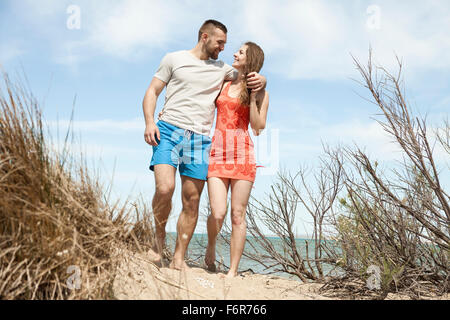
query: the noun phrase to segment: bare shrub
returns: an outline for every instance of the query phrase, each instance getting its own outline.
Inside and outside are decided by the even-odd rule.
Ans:
[[[449,196],[442,186],[440,169],[434,160],[434,149],[437,142],[449,155],[449,122],[444,122],[444,128],[436,133],[436,141],[430,140],[425,119],[413,116],[406,102],[401,74],[403,64],[397,59],[399,67],[398,73],[394,76],[383,68],[373,66],[370,52],[368,64],[365,68],[355,58],[355,63],[363,79],[363,85],[371,93],[374,103],[381,111],[381,119],[377,121],[400,148],[403,160],[385,170],[377,161],[370,160],[365,151],[358,147],[325,148],[326,160],[322,159],[313,183],[307,183],[306,172],[303,168],[295,175],[284,172],[279,175],[266,199],[252,199],[248,209],[249,231],[253,238],[245,254],[266,267],[297,276],[301,280],[326,281],[322,293],[345,295],[369,295],[383,298],[390,292],[403,292],[416,299],[428,295],[441,295],[448,292],[450,221]],[[297,242],[293,228],[298,204],[312,217],[313,231],[310,241]],[[264,235],[262,225],[278,237],[281,247]],[[304,251],[299,250],[299,243],[303,243]],[[314,254],[310,254],[312,243]]]
[[[370,160],[361,148],[348,148],[344,150],[345,157],[352,169],[345,180],[346,197],[341,199],[341,203],[347,214],[339,217],[336,225],[345,254],[342,264],[348,274],[363,276],[371,265],[377,266],[381,269],[380,280],[380,289],[384,293],[403,290],[415,297],[425,294],[442,294],[448,291],[449,249],[450,244],[449,229],[450,223],[449,196],[441,185],[439,169],[434,159],[434,142],[430,141],[425,119],[418,117],[413,117],[405,98],[402,77],[402,63],[397,58],[399,69],[395,77],[385,69],[373,65],[370,53],[367,67],[363,66],[355,58],[355,63],[363,79],[363,84],[370,92],[376,105],[381,111],[382,120],[378,120],[384,131],[388,133],[402,150],[402,160],[398,165],[387,172],[381,169],[378,162]],[[437,139],[445,150],[445,135]],[[448,132],[448,123],[444,132]]]
[[[256,261],[264,262],[267,269],[272,269],[277,272],[282,272],[297,276],[303,281],[312,280],[324,280],[335,258],[328,253],[330,244],[325,235],[328,224],[325,219],[334,209],[333,204],[342,187],[342,171],[340,166],[333,166],[322,158],[322,167],[318,174],[314,175],[314,183],[308,182],[308,170],[302,167],[294,176],[287,172],[278,173],[277,181],[272,187],[272,191],[265,200],[252,198],[248,210],[249,232],[254,240],[248,243],[251,249],[247,251],[248,257]],[[294,229],[294,222],[299,206],[311,216],[313,232],[309,239],[299,240]],[[263,235],[261,223],[272,234],[280,240],[276,243]],[[328,270],[324,272],[325,264]]]

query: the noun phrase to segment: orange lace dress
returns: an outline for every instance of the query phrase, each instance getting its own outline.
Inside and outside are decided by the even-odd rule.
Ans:
[[[256,174],[256,165],[254,153],[254,145],[248,131],[250,119],[250,109],[247,105],[242,105],[239,98],[229,97],[228,92],[232,82],[228,82],[223,90],[216,100],[217,114],[216,126],[213,138],[210,152],[208,172],[207,177],[216,177],[246,180],[254,182]]]

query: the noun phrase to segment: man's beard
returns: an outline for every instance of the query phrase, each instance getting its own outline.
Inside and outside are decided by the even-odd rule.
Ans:
[[[218,55],[220,53],[215,51],[217,51],[217,49],[215,50],[211,50],[207,48],[209,47],[206,47],[206,51],[210,59],[216,60],[218,59]]]

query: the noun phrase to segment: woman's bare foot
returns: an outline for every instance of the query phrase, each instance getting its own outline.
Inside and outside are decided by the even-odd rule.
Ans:
[[[236,277],[238,274],[237,272],[233,271],[229,271],[225,277],[229,279],[232,278]]]
[[[169,266],[169,268],[177,270],[189,270],[189,268],[185,261],[184,260],[180,261],[173,259]]]
[[[215,248],[214,246],[210,246],[208,245],[205,255],[205,263],[207,267],[207,270],[211,272],[216,272],[215,257]]]

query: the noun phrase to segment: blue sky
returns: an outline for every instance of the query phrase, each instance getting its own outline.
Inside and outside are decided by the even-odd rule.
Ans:
[[[219,58],[231,65],[233,54],[243,42],[250,40],[260,44],[266,54],[266,61],[261,73],[267,77],[270,102],[266,134],[254,140],[259,145],[273,141],[278,161],[260,158],[260,163],[273,168],[284,168],[294,171],[300,165],[317,166],[317,158],[322,152],[321,141],[334,145],[340,143],[351,144],[354,140],[376,159],[388,163],[399,157],[396,149],[373,118],[378,110],[359,96],[368,97],[368,93],[351,78],[360,80],[352,61],[351,53],[364,62],[367,58],[369,45],[373,48],[375,61],[395,72],[395,53],[403,59],[408,99],[419,113],[427,114],[431,129],[440,125],[440,120],[447,116],[450,105],[450,6],[449,1],[324,1],[229,1],[218,6],[216,1],[190,1],[97,0],[93,1],[39,0],[2,0],[0,4],[0,64],[12,76],[24,69],[34,94],[43,105],[45,117],[54,133],[58,118],[61,133],[66,131],[75,95],[74,127],[89,160],[95,160],[105,182],[109,181],[114,172],[114,197],[142,194],[150,205],[154,187],[153,176],[148,167],[152,150],[143,140],[144,124],[142,109],[142,99],[162,57],[167,52],[192,48],[196,42],[198,29],[204,20],[212,18],[222,21],[228,28],[228,43]],[[263,196],[276,177],[269,171],[258,173],[253,194]],[[174,211],[168,227],[173,232],[180,208],[179,179],[174,199]],[[300,234],[309,232],[308,217],[299,211],[297,226]],[[75,17],[70,5],[79,10],[80,28],[72,28]],[[195,232],[206,232],[201,220]],[[156,113],[161,109],[164,98],[160,96]],[[444,162],[444,154],[437,149],[437,158]]]

